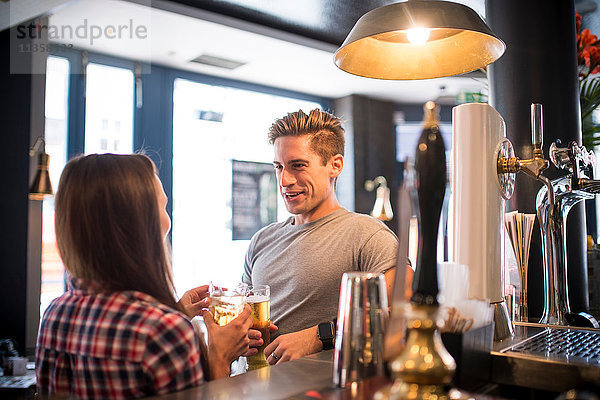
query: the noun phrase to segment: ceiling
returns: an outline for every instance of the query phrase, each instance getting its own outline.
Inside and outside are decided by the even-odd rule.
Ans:
[[[96,52],[178,68],[210,75],[332,98],[337,98],[352,94],[359,94],[400,103],[422,103],[428,100],[437,100],[441,103],[452,103],[459,92],[486,92],[487,81],[484,74],[461,77],[414,81],[385,81],[359,77],[341,71],[333,64],[333,54],[357,19],[366,11],[395,1],[377,0],[362,1],[288,0],[241,0],[229,1],[201,0],[153,1],[147,0],[81,0],[66,3],[54,0],[60,7],[49,9],[51,25],[58,29],[52,41]],[[111,39],[105,36],[92,40],[88,37],[70,37],[59,32],[62,27],[78,27],[85,24],[104,28],[111,25],[145,26],[148,35],[142,39],[131,38],[126,35]],[[234,70],[190,62],[201,54],[226,59],[244,64]],[[484,0],[458,1],[469,6],[484,15]]]
[[[304,0],[300,1],[264,0],[171,0],[175,2],[205,10],[289,32],[338,46],[342,44],[347,34],[352,28],[354,24],[362,15],[375,8],[393,3],[399,2],[401,0]],[[458,1],[468,5],[484,16],[484,4],[483,0]]]

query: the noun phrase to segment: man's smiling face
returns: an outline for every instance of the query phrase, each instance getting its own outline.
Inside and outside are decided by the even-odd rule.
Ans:
[[[322,217],[339,208],[334,190],[334,181],[341,171],[343,164],[343,157],[339,155],[333,157],[324,165],[319,155],[310,148],[310,134],[300,136],[283,136],[276,139],[274,143],[275,158],[273,163],[276,171],[280,191],[288,211],[296,216],[296,222],[300,224],[312,221]]]

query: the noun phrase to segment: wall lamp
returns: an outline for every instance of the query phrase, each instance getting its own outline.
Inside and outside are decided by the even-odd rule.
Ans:
[[[37,170],[35,177],[30,187],[29,194],[29,200],[43,200],[45,196],[49,196],[53,195],[53,191],[49,173],[49,156],[45,151],[45,141],[43,137],[39,136],[29,151],[29,156],[33,157],[40,148],[40,146],[43,146],[39,155]]]
[[[386,178],[382,176],[378,176],[372,180],[365,181],[365,189],[370,192],[376,188],[376,199],[371,215],[376,218],[383,221],[390,221],[393,217],[393,213],[390,198],[390,190],[387,184]]]

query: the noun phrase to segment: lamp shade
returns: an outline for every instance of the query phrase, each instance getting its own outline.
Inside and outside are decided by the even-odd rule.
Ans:
[[[43,200],[44,196],[53,195],[52,187],[49,175],[49,155],[45,153],[40,153],[39,158],[38,164],[37,171],[29,191],[29,200]]]
[[[446,1],[410,0],[377,8],[365,14],[359,19],[334,57],[335,64],[344,71],[357,75],[371,78],[397,80],[425,79],[457,75],[482,68],[498,59],[504,52],[506,46],[491,30],[474,10],[461,4]]]

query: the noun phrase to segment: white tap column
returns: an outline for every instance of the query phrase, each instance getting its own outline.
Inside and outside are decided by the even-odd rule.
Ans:
[[[485,103],[470,103],[454,107],[453,112],[452,188],[453,200],[453,237],[454,241],[453,252],[455,262],[468,265],[470,278],[469,298],[488,299],[493,303],[504,301],[503,291],[504,283],[503,269],[504,259],[504,203],[497,178],[497,154],[500,143],[504,140],[506,130],[504,120],[494,108]]]

